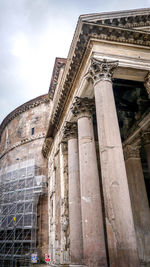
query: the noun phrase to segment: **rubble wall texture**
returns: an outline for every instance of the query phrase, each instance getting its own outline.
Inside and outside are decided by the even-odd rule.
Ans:
[[[48,95],[43,95],[26,103],[19,107],[8,115],[4,120],[0,126],[0,170],[3,174],[8,172],[6,171],[12,166],[21,166],[25,162],[32,160],[34,160],[36,168],[37,175],[45,177],[44,184],[46,189],[47,181],[47,160],[42,156],[41,150],[46,133],[48,121],[49,108],[50,108]],[[48,244],[48,222],[47,211],[48,209],[47,194],[39,197],[39,200],[37,210],[38,217],[37,220],[38,224],[37,235],[37,247],[41,250],[43,257],[46,252],[47,254]],[[3,181],[0,182],[3,183]]]

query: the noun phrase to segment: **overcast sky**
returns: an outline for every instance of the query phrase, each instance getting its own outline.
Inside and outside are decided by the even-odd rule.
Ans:
[[[150,7],[150,0],[86,0],[0,0],[0,122],[16,107],[33,98],[48,92],[50,81],[55,59],[55,57],[67,57],[68,52],[79,15],[83,14],[103,12],[127,9]]]

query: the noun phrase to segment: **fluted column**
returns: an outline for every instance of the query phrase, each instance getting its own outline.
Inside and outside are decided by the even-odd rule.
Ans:
[[[104,236],[104,232],[100,191],[99,179],[95,146],[92,117],[92,112],[95,107],[93,100],[90,100],[86,98],[77,98],[73,105],[72,110],[73,114],[77,117],[78,123],[79,154],[80,176],[81,200],[82,219],[83,241],[83,248],[84,262],[87,266],[92,267],[102,267],[107,266],[105,244]]]
[[[150,213],[147,195],[145,185],[143,173],[140,156],[139,150],[138,146],[131,145],[127,145],[124,149],[125,160],[128,180],[130,194],[133,214],[137,240],[139,257],[140,258],[141,266],[150,266]]]
[[[69,212],[70,234],[70,256],[71,264],[80,264],[82,263],[83,253],[82,232],[82,228],[81,207],[80,188],[79,167],[79,155],[78,150],[77,129],[77,124],[75,123],[67,122],[64,129],[64,136],[68,141],[68,166],[69,188]]]
[[[92,58],[91,61],[91,66],[89,70],[89,77],[91,77],[93,81],[94,87],[96,108],[99,144],[101,169],[104,198],[106,218],[106,222],[108,245],[110,264],[111,267],[138,267],[139,263],[134,225],[128,186],[127,177],[126,173],[119,127],[118,122],[112,86],[112,79],[113,70],[118,66],[118,62],[108,62],[104,59],[103,61]]]

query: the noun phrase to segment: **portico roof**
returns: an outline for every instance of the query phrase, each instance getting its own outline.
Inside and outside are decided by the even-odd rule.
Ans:
[[[53,138],[55,133],[55,128],[57,129],[64,110],[64,107],[70,93],[81,63],[85,54],[89,40],[92,39],[103,40],[113,42],[124,43],[141,46],[150,47],[150,8],[146,9],[142,9],[123,11],[82,15],[79,18],[70,48],[63,76],[63,84],[60,85],[59,96],[54,104],[53,109],[52,116],[50,119],[49,128],[47,134],[47,138]]]

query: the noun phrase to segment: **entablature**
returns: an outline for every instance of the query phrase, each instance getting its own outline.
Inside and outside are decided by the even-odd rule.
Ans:
[[[60,120],[62,124],[64,115],[67,111],[73,96],[77,96],[81,97],[87,87],[87,84],[84,77],[90,65],[90,58],[92,55],[101,59],[105,58],[109,60],[119,60],[119,67],[114,73],[114,77],[117,78],[131,79],[140,81],[144,81],[144,79],[150,69],[149,62],[150,36],[150,32],[133,29],[133,27],[126,28],[119,25],[108,25],[86,20],[81,16],[78,22],[73,41],[72,42],[64,72],[60,88],[53,107],[51,119],[50,120],[49,129],[47,133],[47,137],[54,137],[57,131],[60,127]],[[100,45],[104,47],[108,46],[110,47],[114,47],[114,52],[116,49],[116,53],[112,52],[112,49],[103,52],[98,49],[96,51],[96,41],[97,43],[97,48]],[[145,53],[145,56],[137,55],[129,56],[128,51],[139,53]],[[149,16],[150,10],[147,9],[144,16]],[[118,48],[122,46],[122,54],[118,53]],[[135,17],[138,15],[134,12]]]

